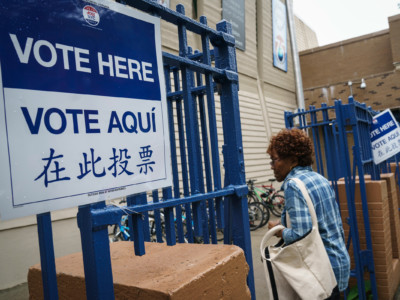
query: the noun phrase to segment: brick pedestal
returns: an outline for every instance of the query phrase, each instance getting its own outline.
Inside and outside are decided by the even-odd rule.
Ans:
[[[392,299],[400,282],[400,266],[399,259],[400,237],[400,222],[399,215],[395,213],[398,211],[398,202],[396,184],[393,174],[381,174],[381,181],[371,181],[366,176],[366,189],[372,244],[372,248],[374,259],[378,293],[378,299]],[[365,235],[359,183],[357,181],[355,191],[355,202],[360,241],[362,250],[366,250],[366,242]],[[349,227],[345,221],[349,216],[346,196],[345,185],[342,180],[338,185],[340,204],[346,239],[349,234]],[[353,251],[351,246],[350,251],[353,268],[354,264]],[[369,275],[365,277],[369,280]],[[350,282],[354,284],[354,280]]]
[[[146,254],[142,256],[135,256],[132,242],[118,242],[111,244],[111,253],[115,299],[122,299],[222,299],[251,299],[250,293],[246,283],[247,274],[249,269],[245,259],[243,251],[239,247],[231,245],[216,245],[178,244],[172,247],[157,243],[146,243]],[[86,295],[82,257],[81,252],[56,259],[56,264],[59,299],[86,299]],[[41,272],[40,263],[31,267],[28,274],[28,282],[30,299],[43,299]]]
[[[395,182],[398,183],[399,181],[398,175],[396,173],[396,167],[397,169],[396,163],[390,163],[391,171],[391,173],[395,174]],[[400,189],[398,184],[396,184],[396,189],[398,203],[397,201],[397,207],[400,208]],[[399,215],[399,219],[400,217],[400,211],[398,210],[397,210]],[[399,175],[400,173],[400,169],[398,173]]]

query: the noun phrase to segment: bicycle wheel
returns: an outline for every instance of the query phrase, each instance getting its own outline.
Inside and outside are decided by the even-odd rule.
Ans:
[[[258,202],[257,204],[262,208],[263,212],[263,219],[264,217],[262,224],[259,226],[261,227],[265,226],[268,222],[270,218],[270,211],[268,205],[264,202]]]
[[[114,224],[113,226],[112,235],[112,242],[115,242],[119,240],[122,240],[122,236],[121,238],[122,233],[119,228],[118,224]]]
[[[224,229],[220,229],[218,228],[216,229],[217,237],[217,241],[223,241],[224,239]]]
[[[256,196],[252,193],[249,193],[247,196],[249,205],[250,203],[259,202],[259,201]]]
[[[248,209],[250,226],[250,230],[253,231],[261,227],[264,221],[264,214],[262,209],[259,203],[257,203],[253,202],[253,203],[248,204]]]
[[[265,226],[269,220],[270,216],[270,212],[266,203],[262,202],[261,203],[255,195],[248,195],[248,204],[255,203],[260,206],[262,210],[264,215],[264,219],[262,224],[259,226],[261,227]]]
[[[271,200],[272,205],[271,207],[271,211],[275,216],[280,217],[282,213],[285,204],[285,200],[284,196],[277,194],[273,196]]]

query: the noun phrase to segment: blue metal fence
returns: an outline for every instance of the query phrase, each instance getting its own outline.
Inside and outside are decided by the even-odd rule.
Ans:
[[[247,262],[250,268],[247,281],[253,299],[255,299],[253,268],[247,205],[247,188],[245,177],[238,95],[238,80],[234,39],[231,33],[230,24],[224,21],[217,24],[216,30],[209,28],[205,17],[201,17],[199,22],[186,17],[183,6],[178,4],[176,12],[149,0],[129,0],[122,3],[151,14],[156,15],[166,21],[176,25],[179,39],[179,56],[163,52],[164,69],[166,81],[173,178],[173,186],[141,194],[127,196],[127,206],[122,209],[114,206],[107,206],[104,202],[80,207],[77,218],[81,234],[82,249],[86,284],[87,299],[112,299],[114,295],[108,232],[108,226],[120,222],[122,216],[128,212],[133,246],[136,255],[145,255],[145,241],[150,241],[148,212],[153,210],[157,233],[157,241],[162,242],[164,229],[166,244],[171,246],[178,242],[193,242],[195,237],[201,236],[205,243],[217,243],[216,228],[224,228],[224,243],[239,245],[244,251]],[[43,237],[40,241],[43,281],[45,299],[58,299],[50,216],[49,213],[38,216],[39,235]],[[216,93],[220,94],[223,140],[222,148],[218,145],[217,122],[214,97]],[[201,36],[202,48],[194,53],[188,44],[187,30]],[[220,157],[221,149],[223,156],[224,182],[222,182]],[[161,228],[161,210],[164,216],[164,228]],[[153,199],[149,201],[150,192]]]
[[[366,189],[364,175],[371,175],[371,180],[378,180],[380,167],[373,164],[370,135],[370,126],[372,122],[372,118],[376,113],[369,108],[349,97],[348,104],[343,104],[341,100],[336,100],[334,106],[321,105],[321,109],[311,105],[308,111],[302,110],[297,113],[285,112],[286,128],[296,127],[308,130],[313,139],[317,171],[328,178],[332,183],[338,198],[337,182],[340,178],[344,178],[346,189],[347,206],[349,213],[348,223],[350,227],[350,232],[347,243],[348,250],[352,244],[355,264],[355,269],[351,270],[351,276],[356,277],[359,294],[359,299],[367,299],[365,288],[364,275],[369,274],[373,299],[377,299],[377,289],[373,256]],[[361,196],[363,226],[365,234],[366,245],[365,250],[361,248],[355,201],[355,192],[356,180],[359,185]],[[354,143],[349,145],[349,140]]]

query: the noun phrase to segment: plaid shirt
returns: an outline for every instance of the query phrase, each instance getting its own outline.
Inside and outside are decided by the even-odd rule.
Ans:
[[[329,181],[318,173],[312,171],[311,167],[303,167],[297,166],[287,176],[282,185],[285,195],[285,205],[280,222],[286,227],[286,214],[290,215],[291,228],[285,228],[282,233],[283,238],[286,244],[293,242],[303,236],[312,229],[312,224],[311,218],[306,201],[295,182],[289,179],[295,177],[303,181],[306,187],[314,206],[317,215],[319,231],[332,265],[340,292],[347,288],[350,274],[350,259],[345,245],[343,228],[338,205],[337,205],[334,192],[330,186]]]

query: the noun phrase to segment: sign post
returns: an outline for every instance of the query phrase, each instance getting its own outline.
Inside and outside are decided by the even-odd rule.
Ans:
[[[0,219],[9,219],[107,200],[171,185],[170,151],[165,85],[161,52],[160,20],[156,18],[111,1],[83,1],[40,1],[34,2],[6,1],[0,5],[0,160],[2,168],[0,172]]]
[[[373,117],[373,121],[371,127],[370,133],[372,150],[374,163],[378,164],[384,161],[400,152],[400,130],[399,126],[390,110],[388,109]]]

